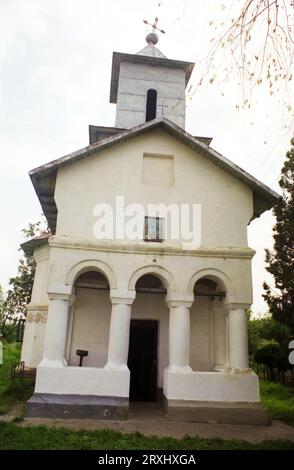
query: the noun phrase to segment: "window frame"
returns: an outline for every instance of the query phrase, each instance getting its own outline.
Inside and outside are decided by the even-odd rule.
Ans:
[[[146,100],[145,121],[145,122],[149,122],[157,118],[157,90],[153,88],[151,88],[147,90]]]
[[[162,242],[166,239],[162,237],[160,237],[160,235],[164,235],[164,223],[165,219],[161,217],[159,217],[145,216],[144,221],[144,241],[149,242]],[[156,238],[149,238],[148,235],[148,222],[150,219],[154,220],[155,218],[156,222]],[[162,225],[160,227],[160,220]]]

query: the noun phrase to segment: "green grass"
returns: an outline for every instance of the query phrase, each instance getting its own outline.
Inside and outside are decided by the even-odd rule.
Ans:
[[[272,419],[275,419],[283,421],[289,424],[294,425],[294,389],[280,384],[267,381],[260,381],[261,403],[267,408]]]
[[[33,393],[33,381],[28,379],[23,380],[17,379],[12,384],[10,378],[11,368],[11,364],[19,361],[20,355],[20,345],[16,343],[4,343],[3,352],[3,365],[0,365],[0,414],[6,413],[12,405],[19,403],[25,403]]]
[[[265,441],[260,444],[251,444],[247,442],[234,440],[226,441],[219,439],[204,439],[197,437],[185,437],[179,440],[167,437],[147,437],[138,433],[124,434],[110,430],[84,431],[86,430],[75,431],[63,428],[51,428],[44,426],[22,426],[12,423],[0,423],[0,449],[10,450],[14,449],[19,450],[108,450],[133,450],[137,449],[142,450],[146,449],[151,450],[230,450],[234,449],[243,450],[254,450],[261,449],[268,450],[272,449],[289,450],[294,450],[294,443],[287,441]]]

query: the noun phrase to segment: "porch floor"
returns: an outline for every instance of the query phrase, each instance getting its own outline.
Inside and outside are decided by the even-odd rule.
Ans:
[[[37,425],[43,425],[55,427],[63,427],[73,429],[85,429],[89,430],[102,429],[110,429],[127,433],[138,432],[147,436],[168,436],[176,438],[181,438],[187,435],[192,436],[196,435],[202,438],[207,438],[234,439],[247,441],[253,443],[259,443],[265,440],[276,440],[280,439],[289,440],[294,442],[294,427],[288,425],[279,421],[273,421],[270,426],[243,425],[237,425],[206,423],[193,423],[169,421],[164,415],[161,407],[161,403],[155,403],[133,402],[130,406],[129,419],[125,421],[100,421],[88,419],[75,420],[71,419],[25,418],[20,426]],[[13,419],[13,414],[10,415],[8,420]],[[3,415],[0,419],[4,419]]]

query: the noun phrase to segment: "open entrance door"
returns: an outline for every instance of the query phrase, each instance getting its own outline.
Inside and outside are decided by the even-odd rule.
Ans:
[[[130,400],[135,401],[156,401],[157,395],[157,351],[158,329],[158,321],[154,320],[131,320],[130,331],[128,366],[130,370]]]

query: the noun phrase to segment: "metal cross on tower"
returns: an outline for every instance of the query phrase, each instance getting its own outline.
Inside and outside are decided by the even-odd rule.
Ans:
[[[143,20],[144,23],[152,27],[152,31],[146,36],[146,43],[147,41],[148,45],[153,46],[158,43],[158,37],[156,33],[156,31],[158,31],[165,35],[165,31],[162,29],[158,28],[157,24],[158,22],[158,17],[155,17],[154,23],[152,24],[146,20]]]
[[[164,108],[168,108],[168,106],[164,104],[164,102],[162,99],[162,103],[157,105],[158,108],[161,108],[161,115],[163,118],[164,114]]]
[[[158,28],[157,24],[159,20],[158,16],[157,18],[156,16],[153,24],[147,21],[148,20],[143,20],[144,23],[152,27],[152,33],[156,33],[154,32],[158,31],[162,33],[165,34],[165,31],[162,29]]]

